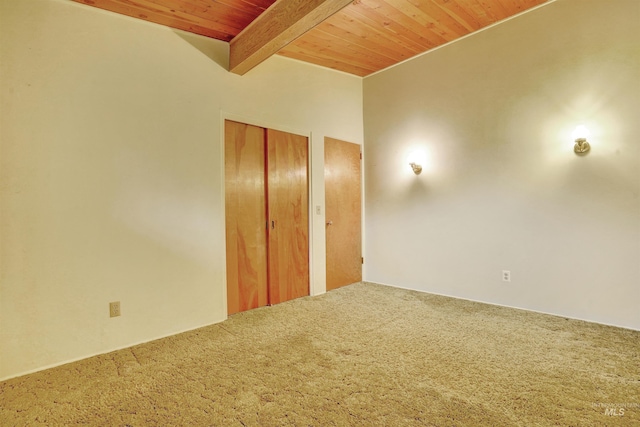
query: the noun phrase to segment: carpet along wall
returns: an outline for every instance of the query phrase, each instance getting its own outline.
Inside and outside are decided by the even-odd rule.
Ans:
[[[282,58],[273,58],[242,77],[227,73],[228,45],[64,0],[0,0],[1,131],[0,306],[0,379],[224,320],[225,310],[224,285],[224,222],[222,170],[221,116],[229,114],[272,127],[298,130],[312,134],[312,205],[324,205],[322,170],[324,135],[362,143],[362,79]],[[324,291],[324,217],[313,215],[312,293]],[[109,301],[121,301],[122,317],[108,318]]]
[[[633,0],[559,0],[364,80],[364,109],[366,152],[366,279],[381,283],[640,329],[640,143],[640,64],[640,2]],[[581,158],[573,153],[572,130],[581,123],[590,130],[591,152]],[[416,177],[408,165],[411,155],[420,157],[425,170]],[[502,281],[502,270],[511,270],[511,282]]]

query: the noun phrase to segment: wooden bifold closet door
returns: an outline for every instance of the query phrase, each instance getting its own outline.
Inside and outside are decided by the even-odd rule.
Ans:
[[[225,177],[227,277],[227,301],[229,314],[278,303],[309,294],[308,193],[308,141],[306,137],[226,120],[225,125]]]

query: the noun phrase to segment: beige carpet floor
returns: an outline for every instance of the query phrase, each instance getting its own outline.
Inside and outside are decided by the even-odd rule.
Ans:
[[[2,426],[55,425],[138,426],[415,426],[640,426],[640,332],[365,283],[359,283],[316,297],[309,297],[235,315],[223,323],[0,383],[0,420]]]

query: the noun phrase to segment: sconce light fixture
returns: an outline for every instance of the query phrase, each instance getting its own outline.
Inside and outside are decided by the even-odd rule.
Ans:
[[[416,175],[419,175],[422,171],[422,166],[419,164],[414,163],[416,162],[411,162],[410,165]]]
[[[590,150],[590,145],[587,141],[587,137],[589,136],[589,132],[587,128],[582,125],[578,125],[572,134],[575,141],[574,152],[578,154],[584,154]]]
[[[424,148],[419,148],[410,152],[406,158],[406,161],[410,166],[412,170],[415,175],[420,175],[426,164],[428,170],[429,163],[427,153]]]

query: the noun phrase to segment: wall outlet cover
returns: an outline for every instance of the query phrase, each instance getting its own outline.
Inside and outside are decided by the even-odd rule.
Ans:
[[[511,272],[508,270],[503,270],[502,273],[502,280],[505,282],[511,282]]]
[[[109,307],[110,317],[117,317],[121,315],[120,304],[119,300],[118,302],[113,302],[109,303]]]

